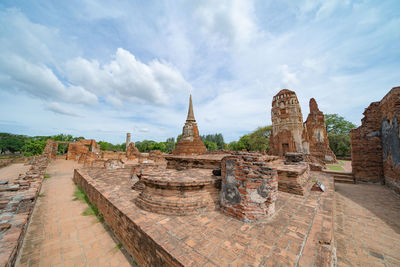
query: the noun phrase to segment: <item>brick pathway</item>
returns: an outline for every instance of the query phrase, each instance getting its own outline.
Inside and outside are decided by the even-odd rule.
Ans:
[[[400,196],[396,194],[385,186],[377,185],[355,184],[341,184],[335,183],[336,190],[335,197],[336,206],[335,223],[335,235],[337,250],[338,266],[400,266]]]
[[[73,169],[78,165],[72,161],[58,160],[50,164],[48,172],[52,177],[43,181],[42,192],[44,196],[39,198],[33,213],[32,219],[27,232],[21,252],[17,261],[17,266],[131,266],[131,265],[104,227],[94,216],[83,216],[81,214],[88,204],[77,201],[73,201],[73,193],[75,190],[75,186],[72,181]]]

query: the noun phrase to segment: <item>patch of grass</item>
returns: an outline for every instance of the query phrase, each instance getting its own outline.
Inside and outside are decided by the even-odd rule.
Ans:
[[[115,248],[117,249],[121,249],[123,245],[122,244],[121,242],[117,244]]]
[[[46,194],[42,193],[37,196],[39,197],[44,197],[45,195]]]
[[[86,203],[88,206],[82,213],[83,216],[89,216],[93,215],[96,216],[98,221],[100,222],[104,222],[104,218],[103,218],[102,214],[100,214],[96,206],[92,204],[86,194],[82,189],[77,186],[77,187],[73,195],[74,195],[73,201],[74,199],[74,201],[78,200]]]
[[[73,195],[74,195],[73,201],[79,200],[85,202],[87,202],[85,198],[86,196],[85,192],[78,187],[77,187]]]
[[[326,165],[327,168],[334,171],[344,171],[344,170],[341,166],[335,165]]]
[[[51,175],[46,173],[45,175],[44,173],[44,178],[49,179],[47,178],[51,178]]]

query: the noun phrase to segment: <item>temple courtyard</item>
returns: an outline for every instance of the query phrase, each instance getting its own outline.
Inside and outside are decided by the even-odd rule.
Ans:
[[[170,216],[148,212],[138,208],[132,201],[138,193],[130,189],[132,182],[130,174],[122,169],[112,170],[87,169],[81,172],[97,192],[93,192],[99,202],[104,201],[104,211],[105,223],[99,222],[95,216],[83,216],[82,212],[88,207],[86,203],[73,200],[76,187],[73,181],[74,168],[84,167],[72,161],[57,160],[50,163],[48,172],[52,177],[45,180],[32,216],[21,251],[16,263],[17,266],[132,266],[136,262],[123,253],[123,248],[105,224],[114,224],[128,227],[128,221],[142,233],[138,240],[144,258],[147,250],[154,249],[167,252],[171,257],[171,265],[176,259],[186,266],[198,265],[213,266],[229,265],[235,266],[322,266],[331,261],[323,255],[329,255],[315,246],[315,240],[329,240],[332,233],[335,244],[324,244],[335,246],[335,256],[338,266],[400,266],[400,197],[389,188],[379,185],[334,183],[331,175],[320,172],[312,172],[312,177],[318,177],[326,186],[326,192],[310,192],[307,196],[302,196],[280,192],[276,204],[276,215],[268,221],[249,224],[224,215],[216,211],[186,216]],[[0,169],[0,175],[8,174],[8,179],[12,179],[27,168],[20,163]],[[106,175],[111,172],[119,172],[119,175]],[[122,224],[117,222],[117,217],[121,220]]]

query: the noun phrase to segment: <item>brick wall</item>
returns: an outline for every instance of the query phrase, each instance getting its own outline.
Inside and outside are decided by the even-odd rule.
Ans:
[[[267,166],[262,155],[257,153],[238,152],[232,155],[224,157],[221,164],[222,184],[220,195],[220,199],[221,211],[225,214],[244,221],[251,221],[268,218],[275,213],[275,203],[277,196],[278,184],[277,172]]]
[[[400,193],[400,131],[399,127],[400,107],[400,87],[395,87],[379,102],[374,102],[365,110],[361,126],[351,131],[352,151],[352,166],[354,175],[357,181],[376,182],[385,183]]]

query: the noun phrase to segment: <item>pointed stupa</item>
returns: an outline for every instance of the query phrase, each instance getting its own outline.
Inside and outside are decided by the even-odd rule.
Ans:
[[[192,99],[192,95],[190,94],[189,106],[188,113],[186,121],[189,122],[194,122],[196,121],[194,115],[193,108]]]

